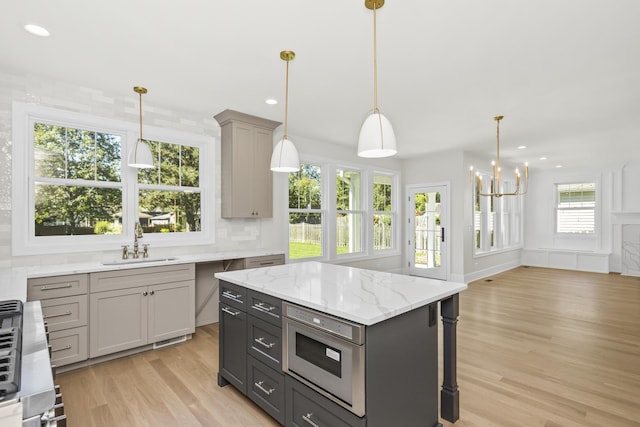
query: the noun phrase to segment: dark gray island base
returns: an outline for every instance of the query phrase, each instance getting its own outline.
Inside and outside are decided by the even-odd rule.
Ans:
[[[286,325],[283,333],[283,305],[281,299],[220,279],[219,386],[231,384],[257,404],[282,425],[305,427],[367,427],[412,426],[429,427],[440,426],[438,414],[438,346],[437,301],[364,327],[364,378],[363,382],[364,404],[364,415],[359,417],[351,403],[335,397],[324,389],[312,387],[283,371],[283,357],[287,357],[286,340]],[[444,379],[441,392],[441,414],[444,419],[454,422],[458,419],[459,401],[456,379],[456,325],[458,313],[458,293],[441,300],[444,340]],[[327,377],[337,374],[334,381],[341,382],[340,376],[351,375],[347,352],[327,350],[327,356],[343,364],[342,370],[326,373]],[[307,351],[296,347],[288,352]],[[354,383],[354,394],[358,394],[358,385]]]

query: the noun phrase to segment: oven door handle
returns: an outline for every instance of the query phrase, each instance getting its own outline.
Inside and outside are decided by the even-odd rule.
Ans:
[[[310,425],[314,427],[318,427],[320,426],[313,421],[312,422],[313,413],[307,413],[307,414],[302,416],[302,419]]]

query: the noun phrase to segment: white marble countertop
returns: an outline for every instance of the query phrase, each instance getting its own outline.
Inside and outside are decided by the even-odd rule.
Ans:
[[[176,264],[193,263],[200,263],[270,255],[282,254],[282,251],[270,250],[240,250],[234,251],[187,254],[173,256],[162,256],[152,257],[144,262],[135,262],[144,260],[141,258],[137,260],[131,259],[124,261],[111,258],[105,259],[104,263],[100,261],[50,265],[41,265],[0,269],[0,300],[18,299],[26,302],[27,284],[27,279],[32,278],[71,274],[89,273],[103,271],[108,271]],[[168,262],[168,258],[176,258]]]
[[[315,262],[303,262],[262,268],[216,273],[217,278],[300,305],[365,325],[371,325],[455,294],[466,289],[467,285],[463,283],[445,281]]]

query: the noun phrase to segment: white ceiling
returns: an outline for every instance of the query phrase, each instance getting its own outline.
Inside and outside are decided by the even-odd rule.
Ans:
[[[380,110],[392,121],[398,141],[400,159],[455,148],[487,154],[495,153],[495,115],[505,115],[501,125],[501,157],[515,161],[529,161],[532,168],[581,167],[594,163],[620,165],[640,156],[640,0],[388,0],[378,12],[378,62]],[[284,118],[285,63],[279,57],[280,50],[294,50],[297,58],[290,63],[289,134],[342,144],[356,148],[360,124],[373,105],[373,16],[361,0],[261,0],[114,0],[101,2],[74,0],[6,0],[0,18],[0,72],[36,75],[98,89],[116,96],[134,98],[133,85],[143,85],[149,89],[143,103],[210,116],[228,108],[280,121]],[[27,23],[37,23],[52,32],[48,39],[30,35],[21,28]],[[264,99],[272,97],[281,101],[277,106],[266,105]],[[528,145],[526,150],[515,150],[518,145]]]

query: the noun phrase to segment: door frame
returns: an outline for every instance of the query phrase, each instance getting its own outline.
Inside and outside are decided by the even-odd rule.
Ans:
[[[414,239],[415,229],[413,221],[414,217],[414,208],[409,206],[411,199],[410,193],[421,192],[428,192],[436,187],[443,187],[442,193],[444,200],[444,205],[441,204],[441,226],[444,219],[445,239],[444,249],[440,255],[445,257],[445,261],[443,271],[445,276],[441,278],[432,278],[439,280],[449,280],[451,273],[451,220],[450,181],[437,182],[418,184],[411,184],[406,186],[405,191],[406,220],[404,248],[405,246],[405,264],[410,275],[411,274],[412,264],[414,255],[413,250],[410,250],[410,242]]]

